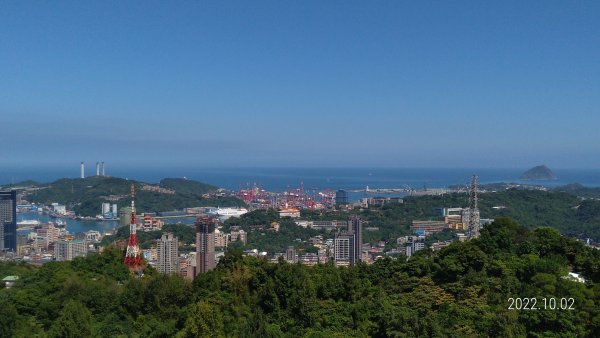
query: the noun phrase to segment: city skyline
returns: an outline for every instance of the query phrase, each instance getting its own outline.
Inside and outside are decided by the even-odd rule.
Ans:
[[[168,159],[170,164],[197,166],[321,166],[448,167],[529,167],[542,163],[558,168],[600,168],[598,141],[600,74],[598,2],[490,3],[468,2],[449,3],[271,2],[251,3],[234,1],[226,4],[209,2],[180,4],[99,2],[25,3],[0,3],[0,37],[2,41],[0,124],[4,126],[0,139],[12,146],[0,148],[3,165],[48,166],[101,159],[115,167],[134,162],[151,166],[159,159]]]

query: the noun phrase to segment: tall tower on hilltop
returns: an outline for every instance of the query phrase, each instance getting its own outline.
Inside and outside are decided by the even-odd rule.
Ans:
[[[133,182],[131,185],[131,212],[130,231],[130,235],[124,260],[124,264],[133,270],[137,270],[141,263],[141,254],[136,233],[136,228],[137,224],[135,206],[134,202],[135,194],[135,188]]]
[[[471,179],[471,183],[469,191],[469,222],[468,226],[469,230],[468,235],[469,238],[478,238],[480,233],[480,215],[478,207],[478,177],[474,174]]]
[[[98,162],[96,162],[96,176],[100,176],[100,163]]]
[[[83,178],[81,179],[85,178],[84,166],[84,162],[82,161],[80,165],[80,178]]]

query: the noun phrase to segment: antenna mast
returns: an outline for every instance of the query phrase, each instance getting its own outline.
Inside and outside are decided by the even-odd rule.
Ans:
[[[141,255],[139,247],[138,242],[136,231],[137,221],[136,217],[135,202],[134,203],[135,195],[135,187],[133,183],[131,185],[131,212],[130,231],[130,235],[125,256],[124,263],[128,267],[133,270],[137,270],[141,263]]]
[[[468,235],[469,239],[474,238],[478,238],[480,234],[480,215],[478,207],[478,177],[474,174],[471,179],[471,183],[469,191],[469,230]]]

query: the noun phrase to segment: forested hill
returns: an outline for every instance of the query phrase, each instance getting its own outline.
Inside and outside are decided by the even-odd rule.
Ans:
[[[172,189],[181,194],[189,194],[193,195],[202,194],[208,193],[216,191],[218,187],[204,183],[193,180],[182,178],[166,178],[159,181],[159,186],[166,188]]]
[[[190,282],[178,276],[160,275],[148,269],[142,278],[132,277],[122,263],[123,253],[111,246],[103,252],[68,262],[52,262],[39,267],[0,262],[0,276],[17,275],[22,277],[12,289],[0,289],[0,337],[115,337],[119,336],[164,337],[543,337],[600,337],[600,251],[586,247],[581,243],[562,236],[554,229],[543,227],[530,231],[507,219],[499,219],[494,225],[483,229],[481,239],[455,243],[437,253],[424,249],[409,259],[383,259],[372,264],[340,269],[328,264],[311,267],[284,263],[271,264],[257,258],[243,257],[238,252],[228,253],[214,270]],[[510,308],[510,298],[534,298],[536,310],[524,310],[522,301]],[[588,281],[584,283],[564,279],[569,271],[579,272]]]
[[[579,197],[586,198],[600,199],[600,187],[586,187],[580,184],[575,183],[571,184],[554,188],[553,190],[556,191],[564,192],[575,195]]]
[[[479,207],[482,218],[510,217],[516,220],[521,224],[530,228],[542,226],[549,226],[557,229],[562,233],[572,237],[585,238],[589,237],[600,242],[600,201],[593,199],[583,199],[569,193],[556,191],[528,190],[510,189],[503,191],[480,194]],[[409,222],[413,219],[440,219],[439,213],[434,209],[444,207],[468,207],[468,194],[449,194],[441,196],[406,197],[404,205],[386,206],[384,215],[402,217],[406,214],[405,222]]]
[[[216,205],[225,206],[233,206],[244,205],[243,201],[236,198],[206,198],[202,195],[216,191],[217,187],[193,180],[179,179],[164,179],[158,184],[154,184],[114,177],[89,177],[82,179],[61,179],[48,184],[37,185],[38,189],[28,194],[25,198],[31,202],[48,204],[55,202],[64,204],[81,216],[94,216],[100,213],[100,207],[102,202],[117,203],[119,208],[130,206],[130,187],[134,182],[136,190],[136,208],[141,212],[147,212],[177,210],[188,207]]]
[[[550,226],[557,229],[562,233],[571,237],[584,238],[590,237],[596,241],[600,241],[600,201],[591,199],[584,200],[568,193],[553,191],[537,191],[527,190],[523,191],[515,190],[509,190],[502,193],[490,193],[481,195],[481,214],[488,218],[509,217],[517,220],[522,224],[532,228],[540,226]]]

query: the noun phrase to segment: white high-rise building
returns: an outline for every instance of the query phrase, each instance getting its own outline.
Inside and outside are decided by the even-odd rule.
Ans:
[[[162,235],[161,239],[157,242],[157,249],[158,271],[162,273],[179,273],[179,266],[178,243],[178,239],[171,233],[167,233]]]
[[[355,238],[353,233],[342,232],[342,233],[336,235],[334,241],[334,260],[336,266],[346,266],[355,264],[354,258]]]
[[[110,203],[102,203],[102,214],[103,216],[111,212],[111,207]]]

